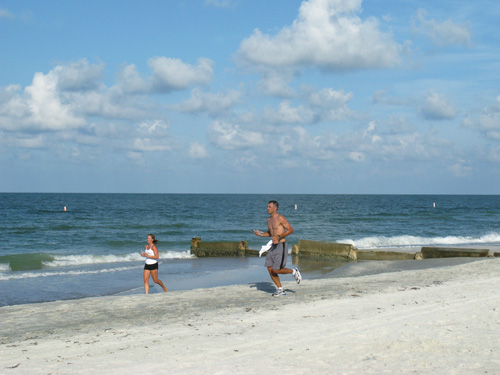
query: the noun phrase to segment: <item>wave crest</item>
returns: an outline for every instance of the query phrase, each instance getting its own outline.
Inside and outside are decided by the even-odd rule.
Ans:
[[[464,236],[429,237],[412,236],[408,235],[390,237],[380,236],[366,237],[358,240],[346,239],[338,241],[340,243],[346,243],[351,244],[355,247],[361,249],[384,248],[418,247],[425,246],[434,246],[439,245],[443,246],[448,245],[459,245],[488,244],[500,243],[500,233],[490,233],[480,237]]]

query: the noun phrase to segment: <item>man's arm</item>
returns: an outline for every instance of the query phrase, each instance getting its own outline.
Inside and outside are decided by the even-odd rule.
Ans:
[[[283,226],[284,230],[285,231],[278,235],[279,240],[280,240],[293,233],[294,231],[292,227],[288,221],[284,216],[280,215],[279,219],[279,223]]]
[[[259,230],[255,230],[253,231],[255,235],[263,237],[271,237],[271,230],[269,224],[269,220],[267,221],[268,227],[268,231],[266,232],[262,232]]]

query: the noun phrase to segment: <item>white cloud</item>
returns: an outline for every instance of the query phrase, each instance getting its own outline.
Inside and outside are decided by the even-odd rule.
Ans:
[[[340,71],[371,68],[391,67],[398,63],[401,47],[393,40],[391,35],[380,31],[378,22],[375,18],[370,18],[364,21],[354,14],[361,12],[361,0],[311,0],[303,2],[300,8],[298,17],[291,26],[285,27],[274,36],[267,35],[256,29],[251,36],[242,41],[238,53],[243,62],[270,67],[299,67],[311,65],[330,71]]]
[[[103,85],[102,83],[104,67],[104,63],[96,64],[90,64],[86,59],[82,59],[76,62],[72,62],[66,65],[59,65],[55,67],[51,73],[57,77],[57,84],[60,89],[64,91],[81,91],[94,90],[99,88]]]
[[[185,63],[179,59],[163,57],[155,57],[148,60],[149,65],[153,71],[153,87],[160,92],[166,92],[174,90],[182,90],[196,84],[200,84],[204,85],[210,83],[214,75],[213,71],[214,63],[212,60],[205,58],[198,59],[196,66]]]
[[[2,134],[0,144],[11,147],[26,149],[31,149],[44,148],[48,145],[44,136],[40,134],[34,135],[30,134],[26,135],[11,136],[13,135]]]
[[[172,109],[184,112],[205,112],[211,114],[217,114],[228,110],[238,103],[241,97],[241,92],[239,91],[233,90],[227,93],[216,93],[204,92],[197,88],[196,88],[191,91],[191,97],[183,103],[171,107]]]
[[[170,137],[168,132],[169,126],[158,120],[148,121],[140,123],[137,130],[141,136],[134,139],[132,148],[137,151],[167,151],[171,149],[171,145],[169,141]]]
[[[165,140],[156,138],[137,138],[133,140],[132,149],[139,151],[167,151],[171,149],[171,147]]]
[[[351,161],[358,162],[363,162],[365,159],[365,154],[362,152],[354,151],[349,153],[349,158]]]
[[[8,9],[2,8],[0,8],[0,19],[13,19],[16,17],[11,13],[10,13]]]
[[[465,161],[461,160],[448,167],[448,170],[456,177],[464,177],[470,175],[472,171],[472,167],[465,165]]]
[[[296,95],[295,90],[290,87],[289,84],[293,77],[293,72],[289,69],[262,69],[261,77],[258,83],[258,88],[260,92],[266,95],[271,95],[279,97],[290,98]]]
[[[0,88],[0,129],[11,130],[65,131],[88,126],[86,115],[110,118],[134,118],[145,115],[139,106],[141,102],[123,96],[113,89],[107,90],[102,81],[103,64],[90,64],[85,60],[79,60],[78,62],[56,66],[46,74],[40,72],[35,74],[31,85],[22,90],[19,85],[11,85],[5,88]]]
[[[211,6],[210,5],[221,8],[226,8],[228,7],[232,4],[232,0],[205,0],[205,5]]]
[[[407,106],[411,105],[415,102],[415,98],[401,97],[390,97],[387,95],[388,89],[380,90],[375,91],[372,97],[373,104],[380,104],[378,103],[397,106]]]
[[[115,89],[119,90],[122,93],[129,93],[133,94],[138,93],[145,93],[151,90],[151,83],[141,77],[140,73],[139,73],[135,64],[129,64],[122,69],[118,74]]]
[[[197,142],[195,142],[190,144],[189,151],[189,156],[194,159],[205,159],[208,157],[208,153],[205,146],[202,145]]]
[[[208,131],[212,142],[215,146],[225,150],[246,149],[265,144],[264,143],[264,139],[261,133],[251,131],[243,129],[238,124],[231,124],[220,121],[216,121],[209,125]]]
[[[353,95],[352,93],[345,94],[343,90],[339,91],[336,91],[330,88],[326,88],[310,95],[309,100],[310,105],[321,108],[321,117],[330,121],[338,121],[346,119],[351,113],[346,104],[352,99]]]
[[[473,114],[469,114],[463,119],[462,124],[466,127],[476,130],[486,135],[486,137],[497,140],[500,140],[500,96],[498,96],[495,102],[488,106],[484,108],[481,114],[475,118],[473,118]]]
[[[447,99],[445,95],[436,93],[431,88],[425,95],[420,110],[423,116],[427,119],[436,120],[449,119],[453,119],[456,115],[456,111],[454,105]]]
[[[277,124],[297,124],[312,123],[315,118],[315,114],[309,109],[303,106],[292,107],[288,101],[282,101],[278,106],[277,110],[270,107],[264,108],[263,113],[263,120],[270,123]]]
[[[24,117],[29,116],[29,108],[25,100],[20,96],[21,88],[19,85],[10,85],[5,88],[0,88],[0,129],[10,130],[14,130],[20,127],[20,122],[24,121]]]
[[[459,25],[448,19],[448,20],[440,22],[433,19],[426,20],[426,11],[423,9],[419,9],[413,21],[413,25],[414,31],[428,36],[436,45],[441,46],[458,45],[469,46],[471,43],[471,37],[468,24]]]
[[[34,128],[38,128],[44,130],[61,130],[77,128],[84,126],[86,122],[84,118],[75,116],[71,107],[68,103],[64,103],[57,86],[58,82],[57,71],[53,70],[49,74],[45,75],[42,73],[35,73],[33,80],[32,85],[25,89],[27,96],[27,103],[29,108],[30,114],[28,122],[32,124]]]
[[[139,124],[139,131],[142,133],[146,132],[148,134],[156,136],[154,137],[162,136],[166,136],[168,133],[169,125],[165,124],[164,123],[163,121],[159,120],[154,120],[149,122],[147,121],[143,122]]]

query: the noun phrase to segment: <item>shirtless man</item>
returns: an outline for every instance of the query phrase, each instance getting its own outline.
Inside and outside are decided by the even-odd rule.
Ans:
[[[279,205],[277,201],[272,200],[268,204],[267,211],[270,216],[267,220],[268,231],[262,232],[259,230],[254,230],[255,235],[263,237],[272,237],[272,245],[267,254],[265,264],[272,279],[278,289],[272,296],[279,296],[286,295],[279,278],[279,274],[292,274],[295,278],[298,284],[302,279],[299,268],[290,269],[285,267],[288,256],[288,244],[285,237],[293,233],[293,229],[285,217],[277,213]]]

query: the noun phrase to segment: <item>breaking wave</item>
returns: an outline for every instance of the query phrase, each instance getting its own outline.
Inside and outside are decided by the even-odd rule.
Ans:
[[[340,243],[346,243],[351,244],[355,247],[361,249],[386,248],[414,247],[429,246],[463,245],[488,244],[495,244],[500,243],[500,233],[490,233],[479,237],[467,236],[426,237],[412,236],[407,235],[390,237],[380,236],[366,237],[358,240],[346,239],[338,241]]]

